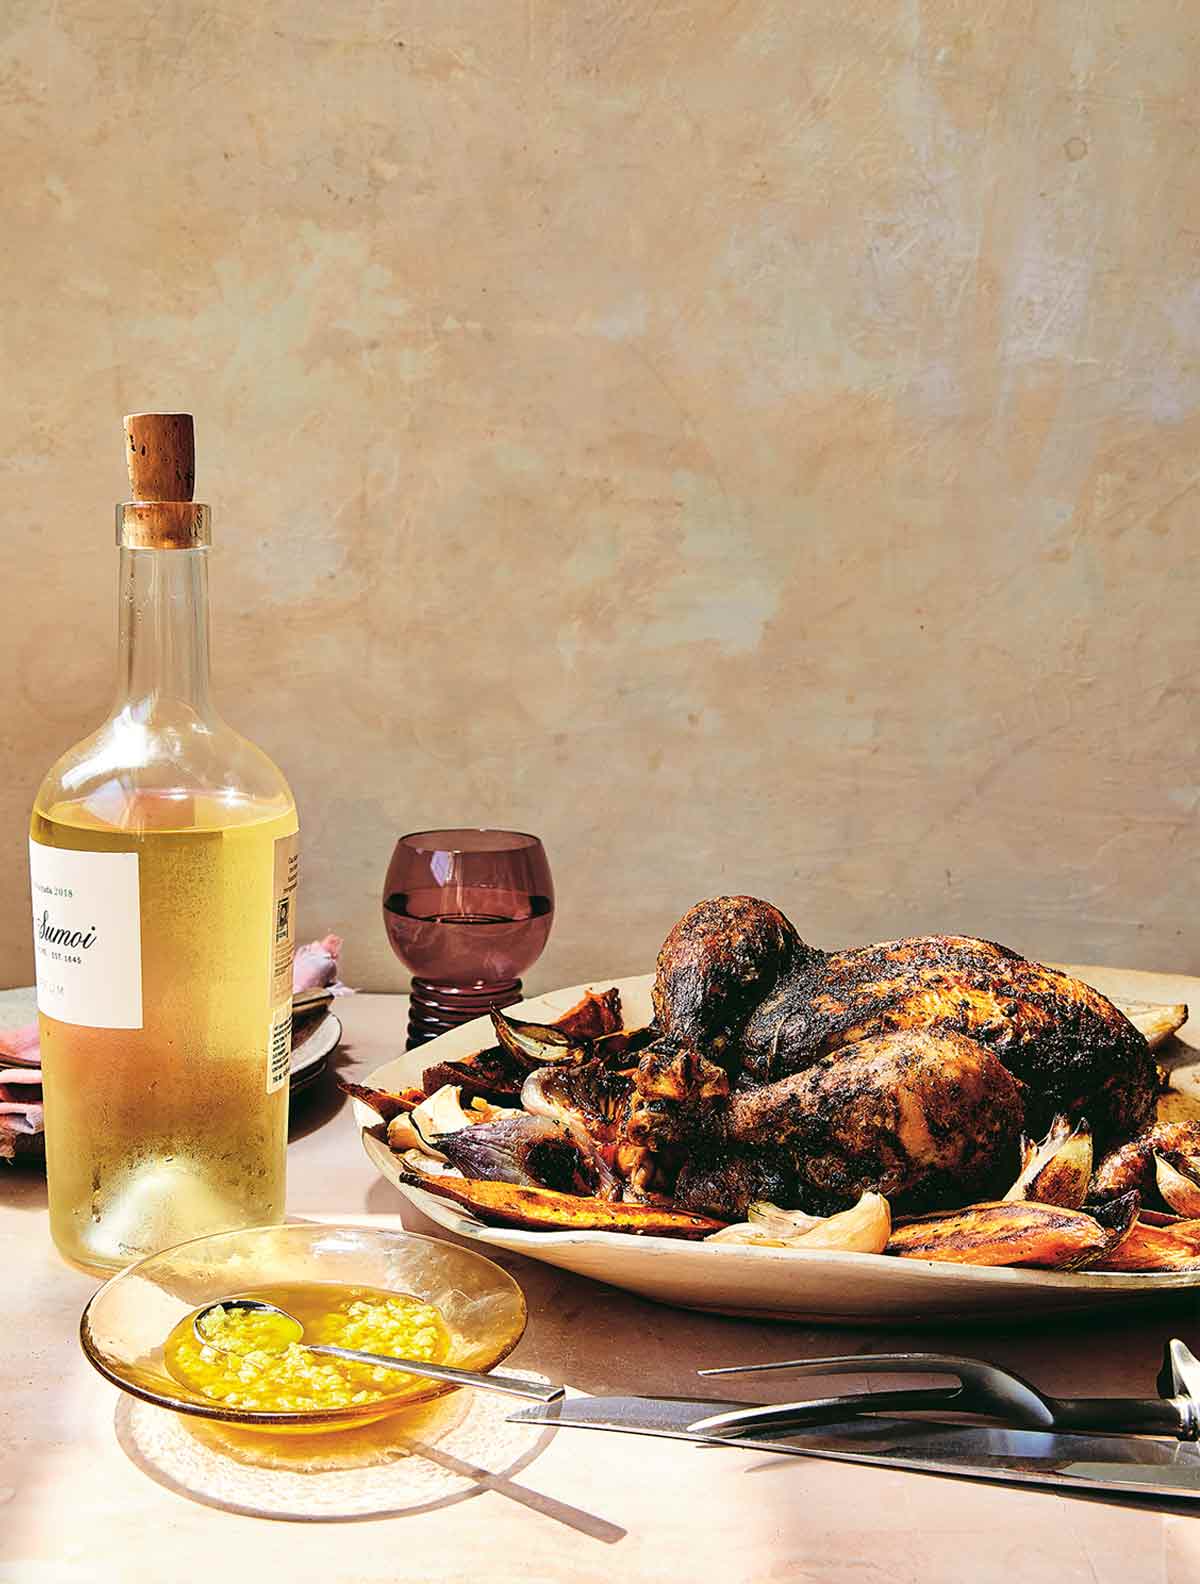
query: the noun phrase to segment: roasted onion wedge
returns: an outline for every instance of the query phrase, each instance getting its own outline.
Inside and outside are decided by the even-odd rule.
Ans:
[[[493,1025],[500,1043],[510,1054],[530,1068],[566,1061],[580,1061],[590,1054],[588,1041],[581,1036],[565,1032],[555,1026],[524,1022],[509,1017],[502,1011],[496,1010],[491,1013]]]
[[[586,1195],[596,1190],[599,1174],[594,1157],[579,1147],[566,1128],[546,1118],[519,1113],[499,1120],[464,1127],[436,1140],[445,1159],[468,1179],[479,1179],[529,1187],[548,1187],[571,1194]]]
[[[1186,1218],[1200,1218],[1200,1179],[1194,1169],[1192,1160],[1177,1153],[1154,1154],[1156,1182],[1161,1197],[1171,1210]]]
[[[519,1024],[530,1032],[522,1050],[516,1040],[492,1046],[459,1059],[437,1063],[424,1071],[424,1087],[430,1093],[447,1083],[460,1086],[466,1099],[477,1096],[501,1105],[515,1104],[531,1065],[542,1065],[556,1058],[558,1052],[587,1045],[592,1041],[619,1046],[622,1039],[630,1041],[641,1038],[641,1031],[630,1035],[621,1031],[621,1004],[619,991],[615,988],[601,992],[588,991],[578,1003],[550,1025]],[[554,1047],[547,1056],[540,1037],[549,1029],[556,1031],[547,1038]],[[622,1059],[614,1047],[613,1061]]]
[[[1094,1263],[1116,1247],[1127,1234],[1137,1206],[1131,1202],[1121,1225],[1109,1227],[1079,1210],[1024,1201],[982,1202],[957,1211],[939,1212],[912,1220],[894,1229],[885,1252],[902,1257],[987,1266],[1027,1266],[1071,1271]]]
[[[557,1064],[536,1069],[527,1076],[521,1091],[521,1106],[531,1115],[548,1117],[566,1125],[581,1144],[613,1144],[619,1140],[621,1125],[628,1109],[633,1083],[627,1075],[612,1071],[599,1059],[576,1064]]]
[[[863,1194],[855,1206],[825,1218],[819,1226],[806,1233],[797,1241],[798,1245],[810,1249],[841,1250],[868,1253],[882,1253],[888,1244],[891,1231],[891,1216],[888,1201],[879,1193],[868,1191]]]
[[[1151,1050],[1155,1050],[1161,1045],[1188,1020],[1188,1008],[1186,1004],[1173,1004],[1133,1001],[1114,1003],[1144,1036]]]
[[[751,1203],[747,1210],[747,1221],[730,1224],[712,1235],[707,1241],[752,1246],[779,1248],[796,1245],[807,1235],[822,1225],[826,1218],[810,1215],[799,1210],[784,1209],[767,1201],[758,1200]]]
[[[1072,1121],[1060,1112],[1053,1120],[1045,1138],[1039,1143],[1023,1136],[1021,1143],[1022,1169],[1015,1183],[1004,1196],[1006,1201],[1033,1201],[1038,1203],[1076,1209],[1084,1203],[1093,1165],[1092,1135],[1086,1120]]]
[[[1141,1272],[1200,1271],[1200,1219],[1180,1220],[1169,1226],[1153,1225],[1138,1218],[1128,1234],[1114,1250],[1087,1268],[1102,1271]]]
[[[765,1236],[772,1236],[784,1239],[805,1235],[818,1227],[828,1218],[809,1214],[798,1209],[785,1209],[764,1200],[755,1200],[747,1207],[747,1223],[758,1229]]]
[[[1115,1199],[1098,1204],[1086,1204],[1081,1207],[1084,1213],[1089,1215],[1110,1233],[1110,1242],[1105,1256],[1111,1255],[1131,1233],[1141,1213],[1141,1196],[1135,1191],[1131,1191]]]
[[[624,1203],[498,1182],[434,1176],[404,1169],[399,1173],[403,1181],[461,1205],[485,1222],[537,1230],[603,1230],[624,1233],[698,1239],[720,1229],[722,1223],[709,1217],[641,1204]]]
[[[603,992],[588,991],[579,1002],[551,1024],[531,1023],[514,1018],[499,1010],[492,1012],[492,1022],[502,1047],[528,1067],[581,1059],[591,1054],[591,1042],[621,1031],[621,1004],[619,991],[614,987]]]

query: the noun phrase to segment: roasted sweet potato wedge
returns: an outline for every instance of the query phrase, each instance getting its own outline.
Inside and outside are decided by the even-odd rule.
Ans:
[[[1138,1223],[1159,1227],[1172,1226],[1187,1218],[1170,1212],[1163,1212],[1143,1207],[1138,1211]]]
[[[1144,1221],[1139,1217],[1128,1234],[1116,1248],[1087,1268],[1102,1271],[1151,1272],[1182,1271],[1200,1271],[1200,1219],[1180,1220],[1168,1226],[1160,1226]]]
[[[401,1180],[463,1206],[485,1222],[537,1230],[604,1230],[624,1233],[700,1239],[720,1229],[724,1222],[699,1215],[641,1204],[618,1203],[541,1188],[531,1188],[499,1182],[431,1175],[402,1169]]]
[[[1096,1261],[1116,1246],[1127,1233],[1132,1214],[1121,1227],[1104,1227],[1094,1217],[1078,1210],[1023,1201],[984,1202],[958,1210],[920,1217],[894,1229],[885,1252],[903,1257],[976,1265],[1019,1266],[1073,1270]]]
[[[514,1107],[518,1106],[521,1087],[529,1070],[503,1047],[491,1047],[458,1060],[435,1063],[423,1071],[423,1084],[426,1092],[431,1094],[447,1084],[461,1087],[464,1104],[475,1098],[481,1098],[493,1104]]]
[[[426,1099],[426,1092],[420,1089],[412,1088],[396,1093],[376,1089],[356,1083],[339,1079],[339,1087],[347,1094],[362,1101],[376,1111],[384,1122],[389,1122],[397,1115],[410,1112]]]
[[[600,993],[588,991],[580,1001],[557,1019],[552,1026],[570,1036],[589,1040],[620,1030],[623,1025],[620,990],[613,987]]]

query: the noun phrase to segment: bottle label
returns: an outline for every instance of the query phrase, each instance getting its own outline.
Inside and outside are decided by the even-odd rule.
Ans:
[[[266,1088],[270,1094],[288,1082],[290,1074],[295,908],[298,877],[298,835],[294,833],[275,840],[271,956],[271,978],[270,1001],[272,1012],[267,1045]]]
[[[291,1053],[292,1015],[290,1005],[273,1011],[268,1038],[266,1091],[269,1095],[284,1086],[290,1080]]]
[[[103,853],[54,848],[30,840],[30,861],[38,1008],[44,1014],[70,1024],[100,1028],[139,1029],[143,1027],[139,881],[139,859],[137,853]]]

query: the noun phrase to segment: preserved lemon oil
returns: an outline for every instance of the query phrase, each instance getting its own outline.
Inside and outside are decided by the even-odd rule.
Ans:
[[[191,504],[191,423],[180,415],[141,415],[126,421],[136,502],[117,510],[121,560],[120,685],[116,706],[103,727],[57,762],[38,793],[31,822],[31,872],[51,1229],[61,1253],[88,1268],[107,1271],[192,1236],[283,1219],[298,823],[292,795],[276,766],[219,718],[209,700],[207,594],[208,510]]]
[[[440,1363],[449,1351],[451,1337],[439,1308],[412,1295],[374,1288],[321,1282],[274,1285],[238,1295],[278,1306],[285,1314],[230,1308],[191,1309],[175,1326],[164,1343],[164,1363],[180,1383],[228,1407],[278,1413],[337,1409],[431,1394],[429,1379],[378,1366],[312,1355],[309,1345],[332,1345],[406,1359]],[[201,1341],[193,1324],[203,1314]]]

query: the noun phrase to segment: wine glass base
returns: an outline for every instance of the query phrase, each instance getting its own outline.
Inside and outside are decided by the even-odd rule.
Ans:
[[[412,981],[410,1010],[406,1048],[413,1049],[457,1026],[519,1001],[522,997],[522,982],[519,978],[497,983],[462,986],[439,984],[415,976]]]

